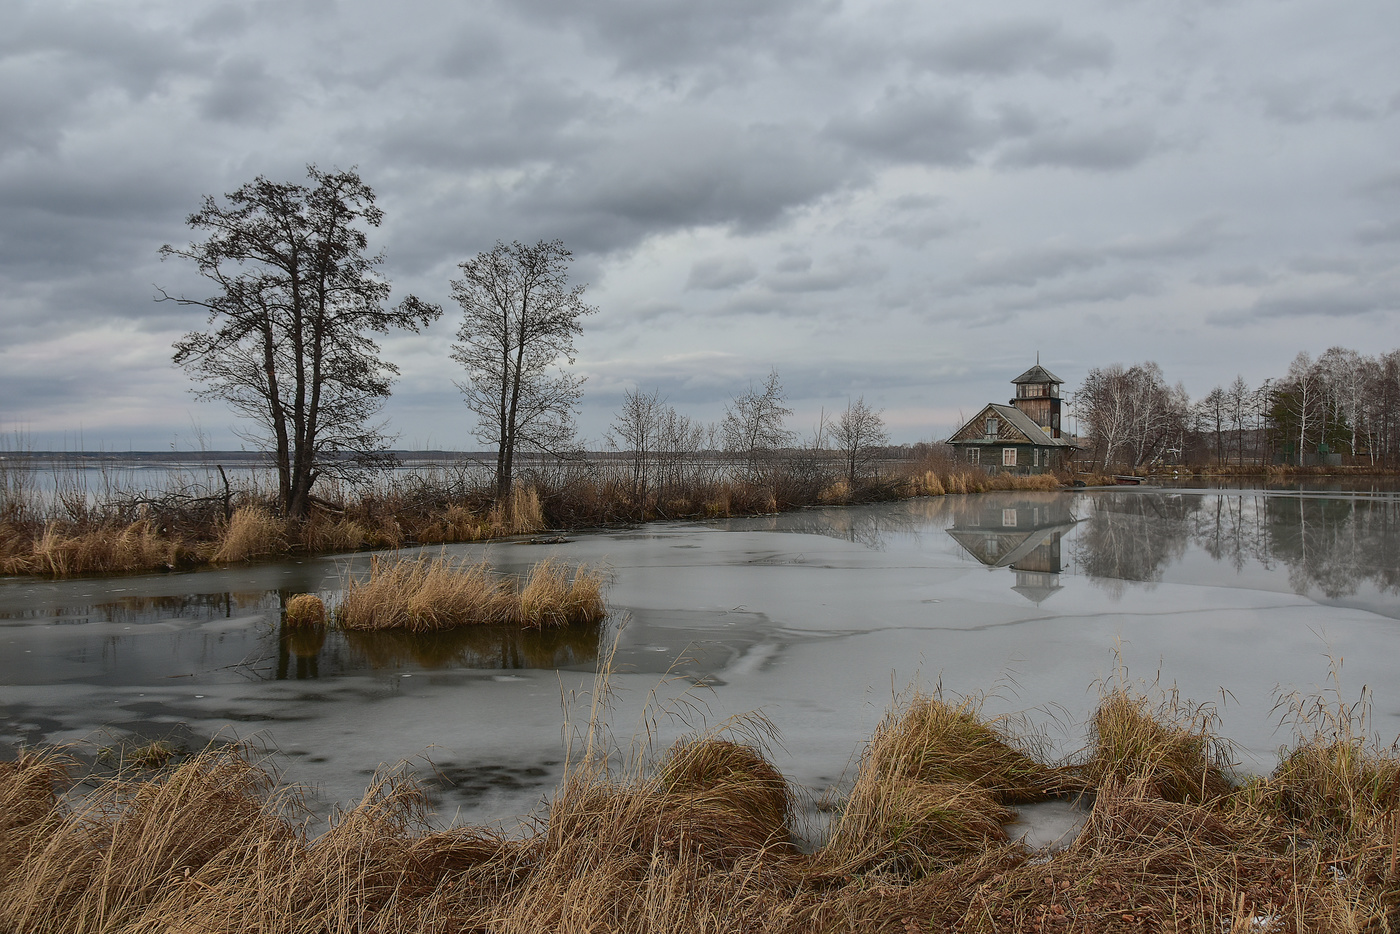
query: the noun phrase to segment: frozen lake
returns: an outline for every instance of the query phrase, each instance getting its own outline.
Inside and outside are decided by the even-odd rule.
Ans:
[[[333,599],[342,574],[366,567],[367,554],[187,573],[70,581],[0,580],[0,757],[22,743],[167,738],[193,746],[214,735],[251,739],[275,749],[283,777],[312,786],[323,803],[356,799],[376,766],[408,759],[435,779],[442,819],[507,820],[539,803],[560,776],[566,722],[581,727],[598,659],[616,644],[612,732],[624,743],[655,720],[663,743],[685,725],[656,711],[667,706],[699,724],[760,710],[782,733],[772,757],[789,778],[818,794],[839,780],[895,693],[914,683],[955,693],[986,692],[988,712],[1023,712],[1063,752],[1079,747],[1096,697],[1095,681],[1111,676],[1119,653],[1131,678],[1160,678],[1198,701],[1215,701],[1246,768],[1268,770],[1289,734],[1272,711],[1278,692],[1326,688],[1330,658],[1344,660],[1340,685],[1352,701],[1366,684],[1374,691],[1374,726],[1389,742],[1400,730],[1400,496],[1394,493],[1125,490],[948,497],[721,522],[660,524],[577,537],[563,544],[500,543],[447,548],[513,572],[550,555],[609,566],[612,619],[602,630],[527,633],[482,628],[429,638],[281,633],[279,606],[293,592],[321,592]]]

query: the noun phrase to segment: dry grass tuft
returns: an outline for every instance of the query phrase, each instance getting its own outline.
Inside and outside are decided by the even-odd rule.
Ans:
[[[729,822],[731,833],[743,827],[743,834],[757,847],[788,840],[787,823],[792,802],[790,790],[784,777],[755,748],[711,736],[678,740],[663,758],[655,780],[664,795],[700,812],[708,812]]]
[[[338,627],[350,630],[401,629],[417,632],[430,632],[470,624],[507,622],[514,617],[515,602],[506,583],[492,574],[484,563],[471,563],[445,556],[432,559],[420,554],[417,558],[384,559],[378,556],[372,556],[369,576],[362,580],[347,578],[335,616]]]
[[[517,484],[512,487],[510,497],[505,502],[494,506],[491,515],[491,525],[505,534],[530,534],[546,529],[541,501],[538,492],[534,487]]]
[[[121,573],[160,567],[173,568],[186,558],[186,549],[182,544],[158,533],[147,520],[140,520],[123,526],[99,528],[78,532],[54,522],[48,523],[37,538],[29,541],[27,549],[21,535],[12,532],[4,541],[4,572],[52,575],[58,577],[95,573]]]
[[[602,570],[581,566],[577,567],[571,582],[567,565],[559,559],[548,559],[533,565],[518,596],[518,618],[522,625],[531,628],[545,628],[599,622],[607,615],[602,595],[604,576]]]
[[[1036,854],[1005,840],[1006,797],[1036,787],[1002,721],[982,721],[974,705],[912,695],[892,710],[868,743],[854,788],[826,843],[808,857],[789,843],[790,793],[782,777],[757,749],[711,733],[678,741],[650,767],[642,761],[620,779],[607,771],[614,752],[590,742],[582,763],[572,761],[547,810],[514,837],[482,828],[430,829],[424,790],[399,770],[380,774],[358,805],[334,816],[329,830],[314,838],[296,795],[274,791],[272,778],[239,748],[212,749],[154,773],[121,772],[82,797],[65,794],[65,759],[29,753],[0,766],[0,930],[94,934],[355,934],[607,932],[682,934],[748,930],[802,934],[842,930],[903,934],[913,931],[1008,932],[1332,932],[1358,934],[1393,930],[1400,913],[1400,822],[1386,782],[1400,766],[1396,752],[1370,744],[1343,763],[1336,749],[1355,748],[1365,721],[1355,708],[1334,708],[1282,758],[1276,774],[1218,796],[1172,801],[1139,770],[1102,770],[1087,822],[1068,849]],[[1105,695],[1096,740],[1110,721],[1202,734],[1199,709],[1152,703],[1118,688]],[[1330,806],[1354,807],[1343,834]]]
[[[512,623],[534,628],[596,623],[607,614],[602,598],[604,575],[600,570],[579,567],[570,581],[567,565],[551,558],[532,567],[519,594],[483,562],[471,563],[444,555],[432,560],[421,554],[415,558],[384,559],[372,556],[369,576],[362,580],[347,578],[335,616],[338,627],[349,630],[399,629],[414,632],[434,632],[461,626]]]
[[[927,783],[977,784],[1003,803],[1041,800],[1059,781],[1052,771],[1012,744],[1001,723],[982,719],[976,700],[971,697],[954,703],[938,697],[915,693],[878,727],[867,748],[865,766],[885,776],[901,776]]]
[[[1157,699],[1119,685],[1105,693],[1091,721],[1092,742],[1089,758],[1077,771],[1095,788],[1114,783],[1140,788],[1144,794],[1176,802],[1210,802],[1230,793],[1233,787],[1226,774],[1233,760],[1230,744],[1213,733],[1216,719],[1211,707],[1183,703],[1173,691]]]
[[[1012,817],[1005,803],[1041,799],[1056,783],[1054,772],[1011,745],[995,724],[981,719],[971,698],[955,704],[938,697],[916,693],[893,710],[877,728],[863,755],[855,784],[818,862],[827,872],[879,872],[915,878],[984,852],[988,846],[1007,840],[1002,826]]]
[[[1400,805],[1400,750],[1395,743],[1387,747],[1367,735],[1371,719],[1369,692],[1364,689],[1359,700],[1350,704],[1342,700],[1339,685],[1328,694],[1310,695],[1291,694],[1278,701],[1295,731],[1295,746],[1280,751],[1280,763],[1267,783],[1262,786],[1258,805],[1279,814],[1311,833],[1348,843],[1378,832],[1391,834],[1400,843],[1397,809]],[[1333,680],[1339,679],[1334,665]]]
[[[215,563],[236,563],[283,552],[287,546],[287,524],[259,506],[245,506],[234,511],[210,559]]]
[[[327,621],[327,614],[325,604],[319,596],[312,594],[298,594],[289,599],[285,608],[284,619],[288,627],[323,627]]]
[[[299,530],[301,543],[308,553],[317,554],[354,551],[365,545],[370,537],[368,531],[357,521],[344,517],[333,517],[320,510],[315,510]]]
[[[935,471],[925,471],[923,475],[917,478],[916,495],[941,496],[948,492],[942,480]]]

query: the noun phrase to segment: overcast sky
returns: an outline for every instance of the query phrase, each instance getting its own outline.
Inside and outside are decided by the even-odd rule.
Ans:
[[[204,323],[200,312],[152,302],[156,286],[202,296],[209,290],[177,261],[159,262],[158,247],[190,240],[184,221],[203,195],[227,192],[258,175],[299,182],[307,165],[359,168],[387,215],[373,239],[396,291],[443,303],[447,314],[425,334],[383,341],[385,355],[404,370],[386,410],[402,447],[476,448],[448,350],[461,316],[448,297],[455,264],[500,240],[562,238],[575,253],[573,276],[599,308],[579,344],[578,368],[588,376],[581,430],[597,444],[626,387],[659,388],[681,412],[717,419],[727,399],[777,367],[802,429],[857,395],[883,409],[897,442],[940,437],[986,402],[1009,399],[1011,379],[1039,359],[1073,388],[1093,366],[1154,360],[1195,397],[1241,373],[1251,384],[1282,373],[1295,354],[1340,344],[1370,353],[1400,346],[1400,13],[1396,0],[1122,0],[1045,2],[792,2],[788,0],[540,0],[369,3],[358,0],[7,2],[0,37],[0,429],[25,431],[31,446],[153,450],[191,445],[200,431],[214,447],[238,446],[226,408],[193,400],[186,375],[170,364],[171,341]]]

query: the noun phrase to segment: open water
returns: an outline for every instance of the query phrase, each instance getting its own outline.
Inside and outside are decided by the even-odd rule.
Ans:
[[[266,745],[285,780],[306,784],[324,806],[357,798],[376,768],[405,760],[432,785],[441,820],[510,821],[541,803],[559,779],[568,742],[586,729],[599,659],[611,656],[613,694],[604,714],[613,742],[666,744],[677,733],[758,712],[777,729],[772,757],[814,799],[849,778],[861,744],[897,694],[913,684],[954,694],[982,693],[988,714],[1019,714],[1056,755],[1079,748],[1101,684],[1115,677],[1152,681],[1215,706],[1246,770],[1267,771],[1291,733],[1275,704],[1282,695],[1337,690],[1349,702],[1369,693],[1373,729],[1388,742],[1400,731],[1400,495],[1390,492],[1124,489],[1082,492],[956,496],[708,523],[653,524],[545,545],[519,541],[447,548],[516,574],[545,556],[608,566],[611,618],[603,627],[534,634],[482,627],[434,637],[286,632],[279,608],[294,593],[319,592],[333,602],[343,577],[366,570],[366,554],[157,575],[62,581],[0,579],[0,758],[22,744],[82,741],[94,746],[163,738],[193,749],[214,736]]]

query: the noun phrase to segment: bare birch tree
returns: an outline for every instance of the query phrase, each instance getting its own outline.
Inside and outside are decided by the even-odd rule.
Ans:
[[[517,453],[526,449],[558,454],[572,444],[575,433],[573,418],[583,380],[563,368],[574,363],[574,338],[582,332],[580,319],[598,310],[583,301],[584,285],[568,286],[567,271],[571,253],[560,240],[540,241],[533,245],[499,242],[491,249],[459,264],[463,277],[451,280],[452,294],[465,313],[451,357],[466,369],[467,381],[458,383],[469,409],[478,417],[474,437],[496,448],[495,489],[498,502],[510,495]]]
[[[720,428],[726,451],[743,459],[750,473],[756,473],[764,459],[774,451],[792,445],[797,435],[786,427],[786,419],[793,411],[785,405],[785,396],[777,371],[773,369],[760,390],[751,385],[747,391],[735,397],[727,407]]]

